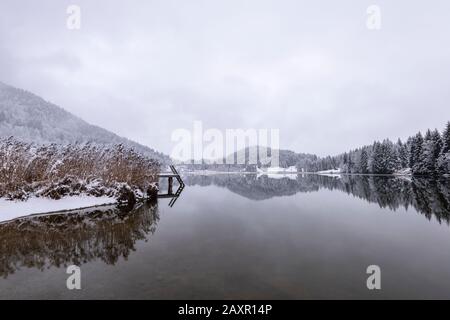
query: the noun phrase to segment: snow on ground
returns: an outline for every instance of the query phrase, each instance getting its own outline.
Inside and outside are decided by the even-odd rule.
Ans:
[[[331,169],[329,170],[325,170],[316,172],[317,174],[326,175],[337,175],[341,174],[341,173],[340,169]]]
[[[295,173],[296,174],[285,173],[287,174],[280,173],[276,173],[274,174],[266,174],[266,176],[270,179],[282,179],[286,178],[292,180],[296,180],[297,178],[297,174]],[[259,174],[258,177],[263,175]]]
[[[258,166],[257,171],[259,173],[270,173],[268,174],[274,173],[272,174],[281,173],[297,173],[298,170],[297,169],[295,166],[291,166],[287,168],[280,167],[276,167],[260,168]]]
[[[4,199],[0,199],[0,222],[14,219],[32,214],[52,212],[65,210],[82,208],[105,204],[109,204],[117,202],[114,198],[104,196],[100,197],[86,196],[68,196],[70,197],[65,197],[59,200],[55,200],[47,198],[31,198],[26,201],[12,201]]]
[[[400,170],[399,170],[395,172],[394,171],[394,175],[398,175],[403,176],[401,175],[407,176],[412,174],[410,168],[405,168]]]

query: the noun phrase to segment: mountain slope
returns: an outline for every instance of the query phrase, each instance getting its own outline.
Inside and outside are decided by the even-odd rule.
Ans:
[[[52,143],[65,144],[79,142],[92,142],[104,145],[115,144],[123,144],[134,149],[138,152],[155,159],[164,164],[171,162],[169,157],[150,148],[125,138],[119,136],[109,131],[94,125],[90,124],[57,106],[27,91],[15,88],[0,82],[0,137],[14,136],[14,137],[28,142],[43,143]]]
[[[287,168],[295,165],[298,169],[305,168],[307,164],[312,162],[317,161],[318,157],[313,154],[301,153],[297,153],[293,151],[281,149],[277,150],[279,158],[278,164],[272,162],[272,150],[274,151],[277,149],[272,149],[264,146],[251,146],[228,155],[224,158],[215,160],[210,160],[206,159],[197,165],[193,160],[183,162],[184,167],[189,170],[198,170],[203,169],[222,171],[240,171],[244,169],[247,171],[256,171],[256,167],[263,168],[271,166]],[[231,161],[228,159],[232,159],[233,165],[226,164]],[[257,163],[254,163],[255,158]]]

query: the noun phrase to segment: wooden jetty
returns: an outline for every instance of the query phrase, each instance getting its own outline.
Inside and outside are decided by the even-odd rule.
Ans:
[[[182,181],[181,177],[173,165],[168,166],[170,167],[171,173],[161,173],[157,176],[160,178],[167,178],[168,180],[168,189],[167,193],[163,193],[163,194],[158,193],[158,198],[171,198],[170,202],[169,203],[169,207],[173,206],[180,195],[185,186],[184,182]],[[173,180],[174,178],[178,181],[179,185],[175,193],[173,191]]]

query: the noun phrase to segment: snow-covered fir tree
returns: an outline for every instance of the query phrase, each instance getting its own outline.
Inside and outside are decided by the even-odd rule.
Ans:
[[[395,150],[393,143],[387,139],[382,142],[383,143],[375,142],[372,155],[372,168],[371,173],[380,174],[390,174],[394,172],[398,169],[398,157]]]
[[[335,169],[339,168],[344,173],[357,173],[390,174],[399,171],[406,173],[410,172],[414,175],[436,176],[439,175],[450,175],[450,122],[448,122],[441,136],[437,129],[433,130],[427,130],[424,137],[419,131],[416,135],[407,138],[406,142],[402,142],[399,138],[395,144],[388,139],[383,140],[383,142],[376,141],[371,145],[355,149],[333,157],[328,156],[324,158],[319,158],[315,161],[311,161],[306,165],[306,170],[311,171],[317,171]]]
[[[407,168],[408,166],[408,159],[409,157],[407,144],[402,143],[401,139],[398,139],[396,146],[398,154],[400,167],[403,168]]]
[[[368,164],[369,166],[369,157],[366,148],[363,148],[361,152],[360,161],[359,172],[365,174],[369,172]]]
[[[448,121],[446,127],[443,132],[442,137],[442,145],[440,153],[437,160],[437,169],[440,175],[441,174],[450,174],[450,121]]]
[[[411,147],[411,169],[413,174],[421,174],[422,170],[422,157],[424,140],[422,135],[420,131],[419,133],[417,133],[413,141],[413,143]]]

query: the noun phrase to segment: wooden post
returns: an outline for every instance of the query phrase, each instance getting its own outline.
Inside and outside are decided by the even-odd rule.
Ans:
[[[168,177],[168,194],[171,195],[173,194],[173,177]]]

